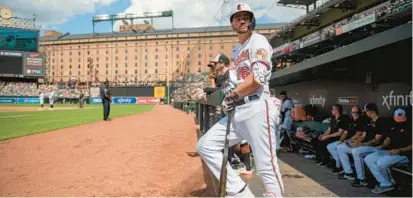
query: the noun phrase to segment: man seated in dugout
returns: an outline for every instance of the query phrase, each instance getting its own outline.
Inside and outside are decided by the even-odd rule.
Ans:
[[[367,124],[367,129],[363,132],[362,137],[360,141],[354,142],[351,144],[352,150],[352,156],[354,160],[354,165],[356,170],[357,176],[356,180],[351,184],[355,187],[363,187],[369,185],[365,180],[365,169],[364,158],[368,155],[376,151],[377,151],[377,146],[381,145],[384,139],[383,134],[390,130],[391,124],[390,120],[384,117],[379,116],[378,108],[375,103],[369,103],[365,105],[364,110],[366,114],[370,119],[370,123]]]
[[[395,164],[409,164],[409,158],[412,154],[412,124],[410,116],[407,116],[407,112],[412,112],[402,108],[398,108],[394,110],[393,119],[393,124],[390,130],[384,133],[385,138],[383,143],[381,145],[377,146],[377,150],[373,153],[367,156],[364,160],[367,166],[376,179],[379,184],[371,191],[374,193],[382,193],[393,190],[394,186],[393,181],[389,167]]]
[[[323,167],[328,166],[330,161],[329,154],[327,149],[327,145],[331,143],[336,142],[340,139],[340,137],[347,128],[348,126],[348,122],[349,118],[342,114],[343,110],[342,105],[336,104],[332,107],[331,112],[332,114],[330,123],[328,129],[321,135],[317,138],[312,138],[311,142],[316,151],[316,156],[317,164]],[[335,164],[333,172],[336,173],[340,172],[341,164],[339,160]]]
[[[351,154],[353,149],[352,144],[363,141],[363,133],[365,134],[367,128],[367,124],[370,123],[370,119],[365,115],[362,114],[361,109],[357,106],[353,106],[351,110],[351,119],[349,123],[348,129],[344,131],[338,143],[337,150],[338,156],[343,168],[344,172],[339,175],[339,178],[342,179],[355,180],[355,175],[351,166],[350,161],[349,154]]]

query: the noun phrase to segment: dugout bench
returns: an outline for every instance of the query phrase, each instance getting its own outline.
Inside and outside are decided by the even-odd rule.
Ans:
[[[394,165],[390,168],[392,176],[396,182],[396,190],[385,194],[392,196],[407,196],[411,197],[412,195],[411,188],[412,190],[412,168],[411,157],[409,165],[404,163]],[[289,136],[291,139],[291,144],[293,144],[295,150],[302,148],[314,154],[315,154],[315,150],[311,143],[311,137],[307,136],[303,137],[304,138],[299,138],[295,136],[295,132],[298,127],[308,127],[310,133],[317,132],[322,133],[328,129],[328,123],[324,123],[313,121],[300,121],[293,123],[293,130],[289,132]],[[366,177],[367,181],[375,182],[375,179],[368,170],[367,172]],[[350,162],[354,170],[353,158],[350,157]],[[374,185],[371,185],[370,188],[374,188]],[[331,160],[335,160],[332,158],[331,156]],[[366,171],[368,169],[366,166]]]

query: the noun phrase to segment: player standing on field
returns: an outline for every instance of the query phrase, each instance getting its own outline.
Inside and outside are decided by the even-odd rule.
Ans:
[[[224,108],[227,114],[229,113],[233,114],[232,128],[228,137],[230,147],[245,139],[250,144],[253,152],[257,173],[261,178],[265,186],[264,196],[269,196],[282,197],[284,188],[275,153],[276,144],[275,137],[277,126],[275,113],[276,109],[275,103],[270,100],[269,83],[272,65],[270,58],[272,52],[272,48],[266,38],[262,35],[256,33],[252,33],[255,27],[255,20],[254,15],[249,6],[244,3],[239,3],[233,11],[230,18],[231,26],[237,34],[241,45],[235,63],[237,70],[238,83],[233,82],[226,86],[227,92],[224,101],[225,101]],[[197,145],[197,151],[216,178],[220,178],[220,174],[223,157],[222,150],[224,149],[226,116],[210,129],[205,135],[201,137]],[[228,166],[227,187],[226,191],[229,196],[244,197],[254,197],[249,188],[230,166]]]
[[[49,97],[50,109],[48,110],[53,110],[54,100],[54,96],[55,98],[54,93],[53,89],[52,91],[51,89],[49,93]]]
[[[39,99],[41,107],[41,109],[43,109],[44,101],[44,96],[43,91],[40,91],[39,94]]]

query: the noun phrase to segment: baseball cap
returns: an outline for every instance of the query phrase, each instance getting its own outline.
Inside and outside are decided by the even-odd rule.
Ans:
[[[378,108],[376,104],[374,103],[367,103],[364,107],[364,111],[374,111],[378,112]]]
[[[396,122],[406,122],[407,120],[407,114],[405,110],[401,108],[397,108],[394,112],[394,113],[393,117]]]
[[[270,88],[269,90],[271,94],[275,94],[276,92],[277,91],[273,88]]]
[[[218,54],[215,58],[215,59],[209,62],[216,63],[221,62],[225,64],[225,65],[229,65],[230,62],[228,57],[223,54]]]

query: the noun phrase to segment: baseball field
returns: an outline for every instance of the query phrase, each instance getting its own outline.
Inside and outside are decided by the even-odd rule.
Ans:
[[[39,109],[39,105],[0,105],[0,157],[2,161],[0,165],[0,196],[198,196],[205,187],[203,173],[200,158],[195,153],[197,137],[193,117],[168,105],[111,105],[110,122],[102,121],[102,105],[85,105],[85,109],[81,109],[76,105],[64,105],[56,104],[54,110],[49,110],[49,106],[45,106],[43,110]]]
[[[78,105],[65,104],[63,105],[56,105],[52,112],[47,104],[42,110],[39,105],[21,104],[23,105],[0,105],[0,124],[1,128],[0,136],[0,140],[2,140],[43,132],[65,128],[94,122],[102,120],[102,105],[98,104],[88,105],[83,109],[79,109]],[[150,111],[152,109],[153,105],[111,105],[111,117],[113,118]]]

